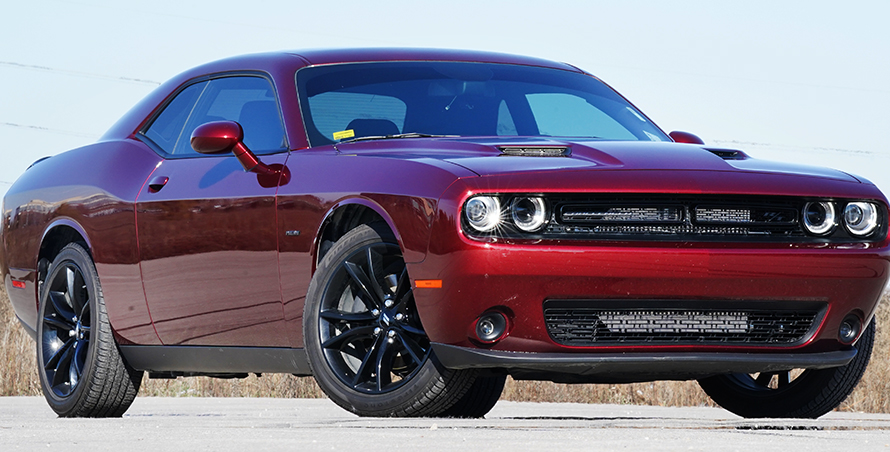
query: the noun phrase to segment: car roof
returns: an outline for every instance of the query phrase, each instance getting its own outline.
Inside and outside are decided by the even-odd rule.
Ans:
[[[176,90],[190,80],[215,74],[237,71],[259,71],[271,74],[280,80],[288,79],[293,80],[293,72],[305,66],[351,63],[396,61],[429,61],[478,62],[523,65],[549,68],[586,73],[571,65],[538,58],[485,51],[411,48],[347,48],[343,49],[316,49],[281,51],[240,55],[209,62],[189,69],[171,78],[143,99],[114,124],[99,140],[118,139],[132,135]],[[293,136],[295,146],[306,146],[305,137],[289,131],[289,137]],[[285,112],[299,119],[299,111]]]
[[[574,66],[543,59],[502,53],[467,50],[439,49],[407,48],[354,48],[350,49],[319,49],[290,51],[285,53],[298,56],[306,61],[310,65],[318,65],[344,63],[388,61],[433,61],[482,62],[527,65],[578,71]]]

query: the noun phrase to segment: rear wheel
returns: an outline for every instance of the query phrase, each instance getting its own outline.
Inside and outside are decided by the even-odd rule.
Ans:
[[[135,397],[143,375],[127,367],[120,355],[109,324],[98,276],[90,256],[84,248],[77,244],[69,244],[61,250],[50,266],[47,277],[41,288],[37,344],[38,371],[43,392],[50,407],[61,417],[119,417],[127,410]]]
[[[751,418],[818,418],[840,405],[854,389],[863,375],[869,361],[875,337],[875,324],[873,320],[855,346],[859,352],[849,364],[840,367],[825,369],[796,370],[770,373],[721,375],[700,380],[699,385],[720,406],[740,416]]]
[[[322,390],[338,405],[361,416],[434,416],[452,408],[476,381],[477,370],[451,370],[443,367],[436,359],[417,313],[411,284],[400,249],[392,234],[385,229],[363,225],[349,232],[338,241],[325,256],[313,277],[307,296],[304,315],[304,342],[314,376]]]

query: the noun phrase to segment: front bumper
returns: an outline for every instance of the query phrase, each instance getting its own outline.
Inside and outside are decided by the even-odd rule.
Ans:
[[[732,373],[778,372],[801,368],[818,369],[837,367],[848,364],[857,354],[857,349],[850,347],[836,351],[813,353],[754,354],[746,353],[605,353],[599,354],[510,352],[459,347],[438,343],[432,343],[433,351],[441,364],[450,369],[497,369],[505,371],[516,379],[547,380],[563,383],[625,383],[662,380],[691,380]]]
[[[871,319],[890,273],[887,249],[719,248],[686,248],[647,244],[643,246],[584,246],[563,243],[559,246],[473,243],[456,237],[450,252],[441,254],[431,252],[423,263],[408,265],[412,279],[441,279],[442,288],[418,288],[413,292],[424,327],[431,341],[463,347],[476,347],[473,324],[485,311],[500,310],[510,317],[510,330],[506,338],[487,348],[504,351],[550,353],[612,353],[644,351],[673,353],[711,351],[768,353],[837,351],[845,346],[838,341],[838,331],[843,318],[854,313],[866,326]],[[814,303],[826,306],[825,313],[807,337],[792,344],[747,345],[743,344],[709,345],[686,344],[579,347],[557,343],[548,332],[543,305],[549,300],[596,300],[627,309],[645,308],[656,300],[664,306],[676,301],[677,307],[708,306],[715,309],[762,304],[782,308]]]
[[[890,240],[866,243],[719,241],[647,240],[526,240],[503,238],[481,241],[463,235],[459,219],[461,203],[473,192],[456,184],[441,197],[426,258],[421,262],[407,264],[412,280],[438,280],[436,287],[418,287],[413,292],[426,333],[432,342],[460,347],[505,352],[564,353],[578,356],[635,353],[669,356],[719,353],[752,354],[756,361],[769,361],[768,354],[808,354],[842,351],[850,346],[839,341],[839,330],[845,317],[853,314],[866,326],[871,320],[890,273]],[[599,343],[584,346],[553,339],[545,317],[544,305],[554,299],[582,305],[596,303],[617,310],[640,310],[656,304],[665,309],[724,311],[766,306],[776,310],[798,309],[802,305],[821,305],[819,319],[804,337],[785,343],[700,343],[693,341],[674,343]],[[482,344],[475,335],[475,323],[487,311],[499,311],[509,318],[508,334],[493,344]],[[491,191],[512,191],[508,185]],[[537,192],[523,187],[522,192]]]

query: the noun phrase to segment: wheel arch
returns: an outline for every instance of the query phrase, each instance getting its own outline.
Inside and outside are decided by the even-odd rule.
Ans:
[[[394,221],[382,206],[370,200],[354,198],[339,202],[330,208],[323,218],[315,237],[312,250],[313,258],[312,269],[313,275],[320,261],[321,261],[336,241],[352,230],[362,225],[367,225],[385,223],[396,239],[401,249],[405,251],[404,244]]]
[[[92,257],[92,244],[87,235],[83,227],[73,219],[65,217],[56,219],[46,227],[40,241],[37,257],[37,283],[38,289],[36,295],[36,300],[39,310],[40,285],[45,281],[49,265],[59,252],[67,245],[71,243],[79,243]]]

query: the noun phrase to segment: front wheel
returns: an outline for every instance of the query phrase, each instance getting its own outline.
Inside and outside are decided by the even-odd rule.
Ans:
[[[134,399],[141,383],[142,373],[130,369],[121,358],[109,323],[101,288],[95,267],[88,252],[78,244],[70,244],[63,248],[50,265],[47,277],[41,288],[37,342],[38,371],[43,392],[48,404],[60,417],[120,417],[128,408]]]
[[[451,408],[473,385],[477,374],[476,370],[450,370],[440,365],[435,357],[417,312],[412,289],[400,248],[388,229],[363,225],[349,232],[334,245],[321,261],[308,290],[304,315],[304,342],[314,377],[323,391],[338,405],[361,416],[435,416]]]
[[[478,377],[468,391],[452,406],[444,412],[437,414],[438,417],[471,418],[482,418],[495,406],[501,395],[505,385],[506,379],[506,375],[500,375],[496,376],[484,377],[482,376]]]
[[[875,337],[875,322],[874,319],[856,344],[858,352],[852,361],[844,366],[826,369],[796,370],[770,373],[721,375],[699,380],[700,386],[718,405],[740,416],[750,418],[818,418],[840,405],[854,389],[863,375],[869,361]]]

